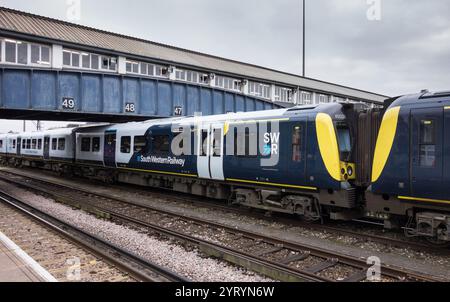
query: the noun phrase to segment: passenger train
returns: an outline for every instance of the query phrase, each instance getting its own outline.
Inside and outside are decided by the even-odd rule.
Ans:
[[[408,236],[422,236],[434,242],[450,241],[448,230],[450,223],[450,134],[450,93],[421,93],[387,100],[384,109],[371,109],[362,104],[334,103],[248,113],[232,113],[216,116],[173,118],[121,124],[101,124],[29,133],[0,135],[0,156],[3,164],[37,167],[71,175],[76,175],[111,182],[120,182],[168,189],[179,192],[203,196],[270,211],[299,215],[308,220],[319,220],[325,218],[336,220],[348,220],[366,218],[383,222],[387,228],[405,227]]]

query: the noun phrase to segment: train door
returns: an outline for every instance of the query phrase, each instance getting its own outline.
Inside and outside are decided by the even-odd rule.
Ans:
[[[49,136],[45,136],[44,138],[44,142],[43,151],[44,160],[49,160],[50,158],[50,138]]]
[[[211,176],[209,166],[209,160],[210,160],[209,156],[210,142],[209,137],[210,125],[201,124],[198,128],[197,135],[197,169],[199,178],[204,178],[208,179],[212,177]]]
[[[211,136],[211,143],[210,166],[211,178],[217,180],[224,180],[223,164],[224,154],[224,127],[223,123],[221,124],[213,124],[211,127],[210,138]]]
[[[290,138],[287,140],[289,144],[287,147],[288,153],[286,160],[287,165],[286,170],[290,180],[294,182],[300,182],[305,185],[306,164],[307,160],[306,145],[306,137],[307,131],[306,126],[306,122],[298,121],[299,122],[288,123],[287,122],[283,129],[290,134]]]
[[[436,198],[444,194],[442,185],[443,171],[443,108],[411,109],[411,146],[410,150],[411,154],[411,193],[413,197],[432,198]]]
[[[107,131],[105,132],[104,153],[104,163],[106,167],[116,167],[116,135],[117,137],[116,131]]]
[[[16,153],[19,157],[21,153],[21,147],[22,143],[21,138],[17,138],[16,147],[16,152],[18,153]]]
[[[197,134],[197,168],[199,177],[202,178],[220,180],[224,180],[223,166],[224,152],[224,129],[223,122],[219,124],[202,124],[199,128]]]

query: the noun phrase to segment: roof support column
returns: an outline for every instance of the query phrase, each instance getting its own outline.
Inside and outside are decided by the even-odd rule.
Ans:
[[[52,68],[61,70],[63,67],[63,49],[62,45],[53,44],[52,47]]]
[[[312,95],[312,104],[319,104],[319,97],[317,93],[315,92],[313,92]]]
[[[213,73],[212,72],[209,76],[209,86],[213,88],[216,86],[215,83],[215,79],[216,75]]]
[[[169,79],[173,81],[177,80],[176,79],[176,67],[174,66],[169,66]]]
[[[249,81],[247,80],[242,80],[241,88],[241,92],[245,95],[249,95]]]
[[[119,56],[118,59],[118,73],[121,74],[126,74],[126,58],[121,56]]]
[[[270,98],[272,102],[275,102],[276,100],[276,96],[275,92],[276,88],[276,85],[272,84],[270,87]]]
[[[298,88],[292,90],[292,98],[291,102],[296,105],[299,105],[299,101],[300,89]]]

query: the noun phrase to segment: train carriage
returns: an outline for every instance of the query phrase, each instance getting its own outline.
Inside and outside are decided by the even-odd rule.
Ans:
[[[335,220],[347,214],[345,210],[352,212],[358,201],[358,196],[350,182],[354,179],[353,147],[355,127],[347,122],[346,115],[353,110],[353,105],[329,104],[250,113],[233,113],[217,116],[177,118],[135,123],[120,124],[101,127],[94,126],[76,130],[76,163],[87,165],[79,170],[84,175],[110,181],[118,181],[167,188],[177,191],[226,200],[231,199],[235,202],[269,210],[305,215],[310,218],[319,219],[323,207]],[[179,155],[174,153],[174,141],[187,130],[181,143]],[[256,138],[254,145],[250,145],[250,137]],[[230,144],[237,146],[228,153]]]
[[[368,216],[378,217],[387,221],[402,222],[409,221],[407,228],[410,235],[419,235],[450,242],[450,235],[447,230],[450,229],[450,134],[450,92],[441,93],[426,93],[401,97],[395,100],[386,111],[381,126],[375,151],[372,173],[372,184],[367,193],[367,206]]]

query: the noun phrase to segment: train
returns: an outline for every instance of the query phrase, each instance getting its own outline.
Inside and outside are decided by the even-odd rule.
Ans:
[[[97,124],[27,133],[0,135],[0,160],[2,164],[18,167],[26,166],[50,170],[66,175],[77,175],[110,183],[119,182],[164,189],[211,198],[262,210],[299,216],[308,221],[339,220],[347,221],[361,219],[378,222],[389,229],[403,228],[407,236],[423,237],[435,244],[449,243],[450,239],[450,129],[450,92],[422,92],[417,94],[402,96],[386,100],[383,108],[371,108],[364,104],[334,103],[300,106],[284,109],[205,116],[178,117],[120,124]]]

